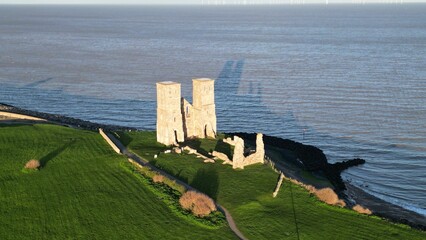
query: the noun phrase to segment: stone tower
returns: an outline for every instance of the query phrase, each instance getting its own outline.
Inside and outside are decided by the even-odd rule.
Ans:
[[[198,79],[193,79],[193,109],[195,116],[193,123],[194,124],[193,135],[202,138],[209,137],[216,138],[216,116],[215,107],[214,84],[214,80],[206,78],[200,78]]]
[[[157,121],[156,125],[157,133],[157,141],[163,144],[168,145],[172,145],[184,141],[184,135],[182,114],[181,105],[181,84],[173,82],[167,81],[165,82],[160,82],[156,84],[157,90]]]

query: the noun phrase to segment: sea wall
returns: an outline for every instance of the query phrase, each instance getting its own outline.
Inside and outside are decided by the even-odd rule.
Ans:
[[[8,120],[21,119],[25,120],[40,121],[46,121],[45,119],[29,116],[21,114],[13,113],[2,111],[0,111],[0,119],[3,118],[7,119]]]
[[[30,110],[23,109],[9,105],[0,103],[0,111],[9,113],[10,114],[27,115],[25,116],[30,117],[38,120],[42,119],[53,122],[63,125],[67,125],[87,130],[96,131],[100,128],[104,129],[106,131],[115,131],[136,130],[136,128],[133,128],[120,126],[101,124],[91,122],[61,115],[55,114],[44,113]]]

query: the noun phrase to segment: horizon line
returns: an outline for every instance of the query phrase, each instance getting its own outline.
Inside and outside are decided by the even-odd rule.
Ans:
[[[421,2],[402,0],[404,1],[392,2],[361,2],[363,1],[355,2],[330,2],[326,3],[318,2],[293,3],[273,3],[269,4],[265,3],[249,4],[198,4],[190,3],[170,4],[166,3],[162,4],[136,3],[0,3],[0,5],[41,5],[39,6],[48,5],[72,5],[79,6],[77,5],[98,6],[255,6],[288,5],[394,5],[417,4],[426,4],[426,2]]]

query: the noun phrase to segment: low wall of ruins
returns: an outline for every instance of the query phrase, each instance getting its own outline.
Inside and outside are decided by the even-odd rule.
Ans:
[[[242,169],[246,166],[258,163],[264,163],[265,153],[263,139],[263,134],[259,133],[258,133],[256,137],[256,151],[250,155],[245,157],[244,155],[245,149],[244,140],[238,136],[234,136],[234,140],[233,141],[235,144],[234,152],[233,156],[232,163],[234,169],[238,168]]]
[[[99,132],[100,134],[113,149],[116,153],[121,154],[121,150],[118,147],[109,137],[103,130],[104,129],[99,128]]]

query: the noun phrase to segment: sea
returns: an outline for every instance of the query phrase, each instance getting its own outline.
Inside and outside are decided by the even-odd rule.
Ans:
[[[182,83],[182,96],[191,101],[192,89],[192,78],[206,77],[215,79],[215,96],[219,132],[260,132],[317,146],[323,150],[330,163],[361,157],[367,161],[364,165],[351,168],[342,174],[345,180],[380,198],[426,216],[426,4],[362,5],[336,5],[230,6],[122,6],[0,5],[0,102],[28,109],[79,118],[100,123],[121,125],[145,129],[155,129],[156,115],[156,81],[174,81]]]

